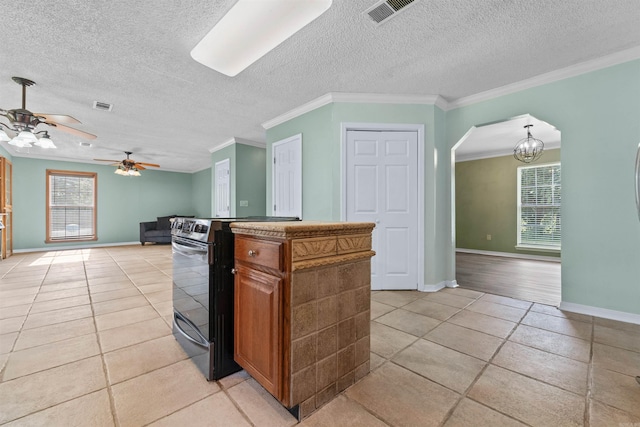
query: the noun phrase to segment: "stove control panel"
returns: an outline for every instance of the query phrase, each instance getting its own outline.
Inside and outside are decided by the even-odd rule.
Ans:
[[[201,219],[177,217],[172,219],[171,220],[171,233],[175,236],[185,237],[191,239],[205,242],[208,241],[208,237],[211,226],[211,219]]]

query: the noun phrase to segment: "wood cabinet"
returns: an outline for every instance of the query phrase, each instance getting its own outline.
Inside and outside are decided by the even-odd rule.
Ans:
[[[240,222],[230,224],[235,235],[234,358],[248,373],[295,415],[301,420],[369,372],[370,336],[370,269],[372,223],[321,223],[301,222]]]
[[[281,370],[282,348],[281,325],[282,311],[281,307],[282,279],[241,266],[236,271],[235,328],[235,360],[273,395],[277,397],[281,395]]]

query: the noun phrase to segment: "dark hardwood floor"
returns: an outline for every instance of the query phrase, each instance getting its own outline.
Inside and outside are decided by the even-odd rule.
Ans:
[[[557,306],[561,300],[561,264],[557,262],[531,260],[464,253],[456,253],[456,277],[459,287],[550,305]]]

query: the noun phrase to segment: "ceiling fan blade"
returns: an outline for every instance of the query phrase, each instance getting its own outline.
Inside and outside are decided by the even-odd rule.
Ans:
[[[156,164],[141,162],[136,162],[136,165],[141,165],[155,167],[160,167],[160,165]]]
[[[60,129],[60,130],[88,139],[93,139],[97,138],[97,136],[93,134],[76,129],[65,125],[46,121],[45,123]]]
[[[81,122],[73,117],[68,115],[56,114],[37,113],[33,113],[33,115],[44,119],[45,122],[59,123],[70,124],[80,124]]]
[[[141,165],[142,164],[137,163],[134,165],[134,169],[135,168],[140,171],[147,169]]]
[[[122,162],[118,160],[104,159],[92,159],[95,161],[99,161],[112,162],[119,163]]]

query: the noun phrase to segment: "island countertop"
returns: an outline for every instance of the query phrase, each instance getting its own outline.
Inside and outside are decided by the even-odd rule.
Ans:
[[[366,233],[370,233],[375,227],[375,223],[369,222],[336,222],[314,221],[292,221],[288,222],[238,222],[229,224],[233,233],[257,236],[276,237],[287,239],[323,236],[328,234],[335,235],[348,235]]]

